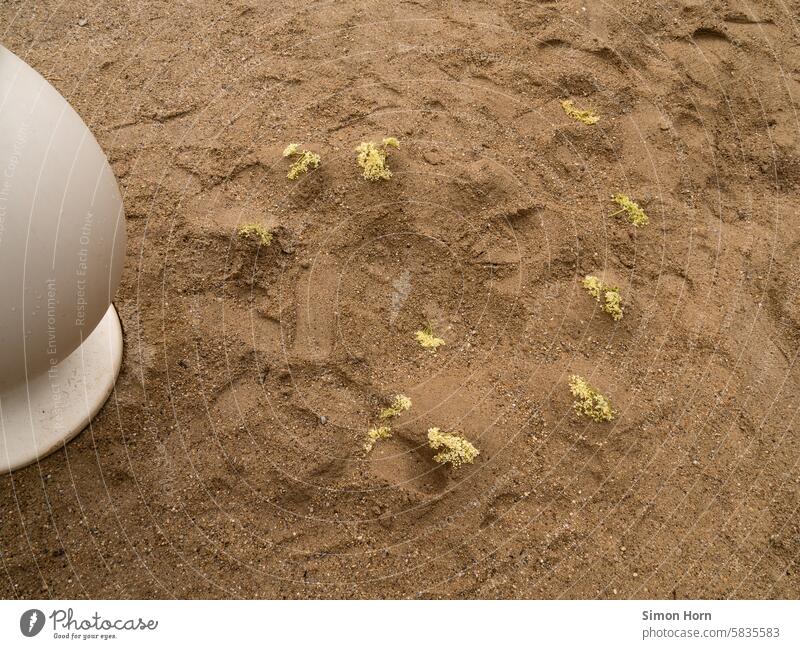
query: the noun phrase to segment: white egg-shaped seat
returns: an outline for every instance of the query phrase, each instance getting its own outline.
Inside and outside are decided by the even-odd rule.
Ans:
[[[57,449],[83,429],[109,397],[123,358],[121,325],[111,301],[120,280],[126,240],[123,206],[117,183],[106,158],[87,126],[61,95],[33,69],[8,50],[0,46],[0,303],[0,474],[22,467]]]

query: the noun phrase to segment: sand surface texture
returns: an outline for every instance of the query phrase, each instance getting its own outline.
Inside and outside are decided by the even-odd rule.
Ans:
[[[0,481],[0,596],[28,598],[315,597],[593,598],[800,597],[800,439],[796,430],[800,376],[800,234],[797,100],[800,96],[800,44],[797,2],[263,2],[255,1],[38,2],[0,3],[1,41],[46,76],[82,115],[109,156],[124,195],[129,240],[123,281],[115,300],[125,331],[125,361],[115,392],[92,425],[63,450]],[[461,433],[481,451],[474,463],[455,469],[435,463],[425,437],[430,427]],[[600,424],[574,413],[567,381],[578,373],[611,399],[617,418]],[[360,141],[398,137],[401,149],[390,153],[391,180],[372,182],[362,179],[354,151]],[[392,394],[410,396],[414,407],[392,420],[393,434],[365,454],[366,433]],[[625,317],[615,323],[580,285],[588,273],[620,288]],[[322,166],[290,182],[282,150],[292,141],[321,154]],[[638,201],[650,223],[637,229],[614,211],[617,191]],[[236,236],[238,226],[261,222],[274,236],[267,248]],[[447,342],[434,353],[419,346],[413,334],[426,326]],[[564,114],[561,100],[600,115],[587,126]]]

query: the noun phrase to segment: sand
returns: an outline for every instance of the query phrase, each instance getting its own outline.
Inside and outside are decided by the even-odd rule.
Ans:
[[[0,595],[9,598],[798,598],[800,443],[796,429],[800,339],[798,100],[800,77],[796,3],[758,2],[365,2],[282,3],[257,0],[81,3],[43,1],[0,5],[2,42],[47,77],[83,116],[109,157],[124,194],[129,241],[123,279],[115,301],[125,329],[125,358],[115,392],[93,423],[64,450],[0,480]],[[481,451],[474,463],[457,469],[436,465],[425,438],[429,427],[460,432]],[[579,373],[610,399],[618,415],[600,424],[574,413],[567,381]],[[400,139],[387,182],[361,179],[354,147],[389,136]],[[366,432],[393,394],[408,394],[414,407],[393,420],[393,435],[364,454]],[[588,273],[620,287],[625,317],[614,323],[579,284]],[[292,141],[321,154],[322,166],[292,182],[280,152]],[[646,210],[651,223],[638,229],[614,214],[616,192],[628,194]],[[235,234],[248,221],[271,228],[274,243],[260,248]],[[593,127],[568,118],[559,104],[564,98],[601,116]],[[428,324],[447,343],[434,353],[419,347],[413,333]]]

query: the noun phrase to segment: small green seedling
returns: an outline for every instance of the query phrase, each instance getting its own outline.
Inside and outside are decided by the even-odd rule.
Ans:
[[[597,114],[590,110],[583,110],[576,108],[571,100],[563,100],[561,103],[562,108],[568,116],[587,125],[593,125],[597,123],[600,118]]]
[[[388,151],[389,147],[399,148],[399,141],[393,137],[389,137],[382,140],[381,146],[371,142],[363,142],[356,148],[358,165],[363,169],[363,178],[371,181],[386,180],[392,177],[392,173],[388,167],[387,163]]]
[[[444,339],[438,337],[433,334],[431,326],[429,325],[423,329],[415,332],[415,337],[417,341],[423,348],[435,351],[439,347],[446,344]]]
[[[598,301],[603,303],[602,310],[610,315],[614,321],[622,320],[623,314],[619,289],[620,288],[606,284],[595,276],[587,275],[582,281],[582,285],[586,288],[590,295]]]
[[[399,394],[394,397],[390,406],[383,409],[379,415],[380,419],[389,419],[395,417],[411,408],[412,404],[411,399],[404,395]]]
[[[638,228],[645,226],[649,223],[649,218],[640,206],[626,195],[622,194],[612,195],[612,200],[622,208],[610,216],[615,216],[626,212],[629,222]]]
[[[316,169],[320,165],[321,159],[319,155],[309,150],[300,150],[300,145],[295,143],[291,143],[283,150],[283,157],[288,158],[295,158],[287,174],[287,178],[291,180],[297,179],[301,174],[306,173],[312,168]]]
[[[443,449],[432,458],[437,462],[441,464],[449,462],[455,469],[463,464],[468,463],[473,463],[475,459],[479,454],[478,449],[462,436],[457,434],[443,432],[438,428],[432,428],[428,430],[428,442],[430,447],[435,450]]]
[[[583,377],[575,375],[570,377],[569,383],[570,391],[575,398],[574,407],[577,413],[587,416],[597,422],[610,421],[614,419],[615,414],[608,399],[591,387]]]
[[[392,436],[391,429],[389,426],[378,426],[370,429],[367,433],[368,438],[364,446],[365,452],[370,452],[378,440],[388,438]]]
[[[272,233],[267,228],[260,224],[256,223],[249,223],[240,227],[237,234],[242,238],[256,241],[264,246],[268,246],[272,243],[273,237]]]

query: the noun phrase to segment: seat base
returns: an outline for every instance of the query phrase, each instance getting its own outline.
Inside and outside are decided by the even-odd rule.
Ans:
[[[112,304],[97,326],[80,346],[65,359],[45,372],[0,394],[0,474],[7,473],[37,461],[62,447],[84,429],[108,398],[111,393],[121,366],[123,346],[121,325],[115,309]]]

